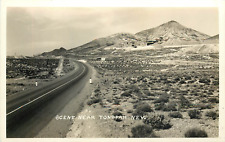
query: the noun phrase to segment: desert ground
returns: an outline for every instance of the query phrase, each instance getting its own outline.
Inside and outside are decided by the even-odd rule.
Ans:
[[[60,77],[73,70],[74,70],[75,66],[72,60],[61,58],[36,58],[32,59],[20,58],[8,58],[7,61],[7,74],[6,79],[7,77],[6,88],[7,90],[6,95],[13,95],[22,91],[36,87],[36,85],[41,86],[48,82]]]
[[[187,137],[196,133],[201,137],[218,137],[219,99],[219,49],[218,44],[196,44],[198,45],[156,46],[145,47],[139,46],[135,48],[130,47],[123,50],[114,48],[101,48],[95,51],[96,53],[92,54],[88,53],[84,56],[75,58],[84,60],[93,67],[96,73],[93,79],[92,92],[84,103],[84,108],[77,116],[67,134],[67,137],[78,137],[82,138],[91,137],[119,138],[136,137],[160,137],[164,138],[173,137]],[[47,82],[64,75],[74,69],[75,67],[71,59],[65,58],[58,58],[54,59],[35,59],[35,62],[27,62],[31,59],[15,59],[7,60],[7,95],[13,95],[24,90],[35,87],[37,81],[39,85],[43,85]],[[46,64],[40,64],[39,60],[44,60]],[[101,52],[101,56],[96,54]]]
[[[121,52],[117,52],[115,48],[112,52],[118,54],[100,57],[104,60],[87,57],[87,60],[98,72],[97,76],[98,80],[94,84],[96,87],[86,102],[83,110],[78,116],[67,135],[67,137],[79,137],[83,138],[88,137],[126,138],[129,137],[160,137],[164,138],[173,137],[189,137],[194,133],[202,137],[218,137],[218,119],[219,111],[218,107],[219,101],[219,71],[218,44],[203,44],[199,45],[175,46],[170,46],[146,49],[139,47],[132,50],[125,50]],[[106,48],[106,52],[109,52],[110,48]]]

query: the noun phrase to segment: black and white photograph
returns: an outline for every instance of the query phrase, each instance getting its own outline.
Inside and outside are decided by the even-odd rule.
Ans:
[[[5,66],[6,70],[5,95],[5,130],[6,138],[113,138],[149,138],[149,140],[156,138],[220,138],[220,104],[225,101],[220,99],[220,44],[219,7],[59,7],[28,7],[14,6],[6,8],[6,45]]]

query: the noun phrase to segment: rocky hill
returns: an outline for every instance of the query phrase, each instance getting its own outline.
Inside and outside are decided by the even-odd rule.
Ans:
[[[170,21],[154,28],[149,29],[141,31],[135,34],[127,33],[119,33],[115,34],[105,37],[96,39],[78,47],[76,47],[66,51],[64,48],[56,49],[50,52],[44,53],[41,55],[55,55],[57,56],[62,55],[66,53],[78,54],[83,53],[88,53],[86,54],[93,53],[93,51],[96,51],[101,52],[101,50],[106,49],[109,47],[108,49],[115,49],[113,48],[121,49],[128,48],[126,47],[133,48],[145,46],[150,44],[149,43],[154,46],[158,46],[162,47],[168,45],[183,45],[205,43],[213,43],[218,42],[219,36],[220,35],[217,35],[213,37],[211,37],[205,34],[184,26],[175,21]]]
[[[54,55],[55,56],[60,56],[66,53],[68,51],[64,48],[62,47],[59,49],[54,49],[53,51],[47,52],[42,53],[41,56],[46,56],[46,55],[50,56]]]
[[[219,34],[214,36],[213,36],[204,40],[204,43],[219,43]]]
[[[211,37],[207,35],[192,29],[184,26],[175,21],[170,21],[168,22],[163,24],[157,27],[149,29],[136,33],[135,35],[141,36],[143,38],[150,41],[159,41],[160,44],[166,45],[170,45],[189,44],[198,43],[206,39]]]
[[[145,41],[143,41],[143,39],[136,35],[129,33],[118,33],[107,37],[96,39],[90,42],[80,46],[76,48],[70,49],[69,52],[75,51],[78,52],[86,52],[88,51],[97,49],[103,47],[107,47],[111,46],[120,48],[124,48],[130,46],[144,45]]]

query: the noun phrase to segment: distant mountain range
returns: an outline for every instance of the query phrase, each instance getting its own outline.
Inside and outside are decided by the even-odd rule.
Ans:
[[[70,53],[76,53],[87,52],[102,48],[109,47],[114,47],[124,49],[122,48],[130,47],[145,46],[148,44],[165,46],[166,45],[172,45],[193,44],[197,44],[206,42],[207,43],[218,43],[219,35],[218,35],[211,37],[209,35],[202,33],[190,28],[188,28],[182,25],[177,22],[172,20],[159,26],[145,30],[139,32],[135,34],[129,33],[119,33],[109,36],[97,39],[96,39],[78,47],[76,47],[68,50],[66,51]],[[56,49],[50,52],[46,52],[41,55],[56,55],[65,54],[66,50],[61,48],[60,49]]]

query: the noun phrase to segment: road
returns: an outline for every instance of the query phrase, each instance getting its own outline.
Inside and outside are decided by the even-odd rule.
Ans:
[[[42,86],[36,88],[31,90],[24,91],[19,94],[7,97],[7,106],[6,104],[7,112],[7,138],[21,138],[44,137],[65,137],[72,122],[71,120],[63,121],[55,120],[55,115],[74,115],[78,113],[81,109],[83,101],[87,98],[88,92],[87,95],[80,96],[81,92],[86,85],[90,76],[92,71],[90,66],[85,65],[82,63],[77,62],[77,68],[72,72],[60,78],[48,83],[44,87]],[[88,89],[84,90],[88,91]]]

